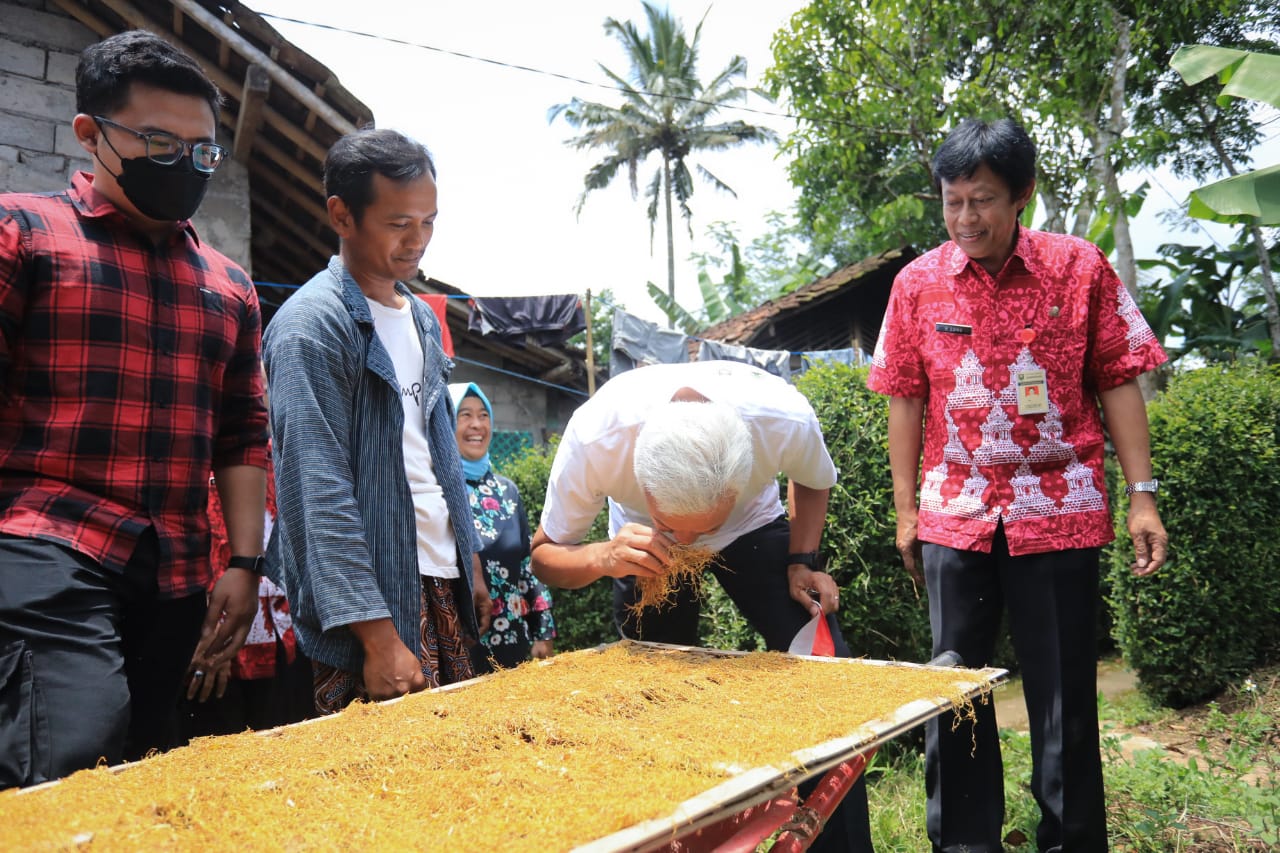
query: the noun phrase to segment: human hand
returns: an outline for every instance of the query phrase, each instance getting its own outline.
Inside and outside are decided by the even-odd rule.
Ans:
[[[199,670],[209,674],[228,664],[243,645],[259,605],[258,593],[260,577],[252,571],[229,567],[215,585],[209,596],[208,606],[190,668],[192,672]]]
[[[669,537],[650,527],[635,523],[628,523],[621,528],[616,536],[607,542],[599,543],[599,565],[602,575],[612,577],[624,577],[630,575],[641,577],[656,577],[664,573],[671,558],[668,550],[673,543]]]
[[[224,696],[231,677],[231,664],[229,660],[213,671],[206,671],[196,668],[193,662],[189,667],[186,695],[187,699],[204,703],[212,697],[220,699]]]
[[[546,659],[553,655],[553,640],[538,640],[533,642],[532,647],[532,658],[539,660]]]
[[[1128,521],[1128,529],[1134,545],[1135,561],[1131,566],[1132,573],[1136,576],[1143,577],[1154,573],[1166,562],[1168,543],[1168,536],[1159,516],[1154,497],[1143,494],[1135,494],[1130,509]]]
[[[491,621],[493,606],[493,602],[486,585],[478,557],[473,557],[472,602],[474,608],[479,635],[483,635],[489,628]]]
[[[814,571],[800,564],[794,564],[787,567],[789,592],[792,598],[801,604],[813,616],[835,613],[839,606],[839,589],[833,578],[827,573]],[[817,601],[812,595],[817,594]]]
[[[366,692],[371,700],[379,701],[421,691],[426,688],[428,682],[422,671],[422,665],[415,653],[410,650],[395,636],[393,641],[381,646],[372,654],[367,648],[362,675]]]
[[[918,537],[918,510],[914,507],[907,512],[899,511],[897,515],[897,527],[895,543],[904,563],[904,567],[917,587],[924,585],[922,551],[922,544]]]

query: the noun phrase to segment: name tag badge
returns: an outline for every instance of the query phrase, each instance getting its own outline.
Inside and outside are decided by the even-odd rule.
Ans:
[[[1043,414],[1048,412],[1049,404],[1047,392],[1047,384],[1045,370],[1020,370],[1016,374],[1017,405],[1019,415]]]
[[[935,324],[935,331],[941,333],[972,336],[972,327],[967,325],[939,322]]]

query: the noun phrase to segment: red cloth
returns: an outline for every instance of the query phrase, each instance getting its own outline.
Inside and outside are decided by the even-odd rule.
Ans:
[[[288,663],[292,663],[296,657],[296,641],[287,600],[283,591],[264,575],[259,582],[259,609],[253,620],[246,642],[232,663],[232,676],[241,679],[271,678],[276,675],[276,645],[277,637],[283,643]],[[208,508],[211,536],[210,559],[214,584],[227,569],[231,553],[219,496],[212,476],[209,481],[209,501]],[[266,510],[268,518],[274,520],[276,516],[275,484],[272,470],[268,466]]]
[[[866,385],[874,391],[898,397],[926,398],[919,539],[959,549],[989,552],[998,519],[1003,518],[1011,555],[1101,546],[1114,538],[1103,478],[1104,438],[1096,395],[1167,361],[1161,346],[1102,252],[1094,245],[1070,236],[1020,229],[1014,254],[995,280],[951,241],[910,263],[896,279]],[[1046,371],[1049,413],[1018,415],[1013,372],[1036,368]],[[946,330],[945,324],[973,329],[971,335]]]
[[[455,354],[451,333],[447,321],[447,308],[448,296],[443,294],[419,294],[420,298],[432,309],[439,322],[442,347],[446,355],[452,358]]]
[[[187,224],[158,247],[134,230],[120,211],[92,187],[92,175],[80,172],[69,190],[47,195],[0,194],[0,471],[0,533],[64,543],[108,568],[119,570],[128,562],[142,533],[153,526],[160,542],[159,595],[168,599],[205,591],[209,580],[207,524],[203,512],[209,471],[230,465],[266,465],[268,433],[260,360],[260,311],[252,283],[241,268],[202,242]]]

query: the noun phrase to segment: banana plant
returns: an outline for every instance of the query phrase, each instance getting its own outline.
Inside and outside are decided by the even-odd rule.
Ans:
[[[1280,55],[1254,52],[1206,45],[1190,45],[1180,48],[1170,61],[1171,67],[1180,74],[1187,85],[1194,85],[1216,75],[1223,86],[1220,98],[1236,97],[1258,100],[1280,110]],[[1280,225],[1280,163],[1209,184],[1193,191],[1189,213],[1194,217],[1223,222],[1239,222],[1256,217],[1258,225]]]

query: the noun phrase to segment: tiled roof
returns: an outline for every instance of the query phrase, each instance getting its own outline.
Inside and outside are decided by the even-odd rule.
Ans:
[[[854,296],[853,291],[870,283],[875,283],[876,297],[871,302],[880,303],[898,270],[917,255],[910,246],[890,250],[844,267],[824,277],[777,298],[764,303],[756,308],[698,332],[699,337],[745,346],[758,346],[769,324],[792,319],[836,298]],[[810,348],[838,348],[825,341],[812,341]],[[882,303],[873,321],[877,331],[883,312]],[[788,343],[788,348],[799,348]]]

